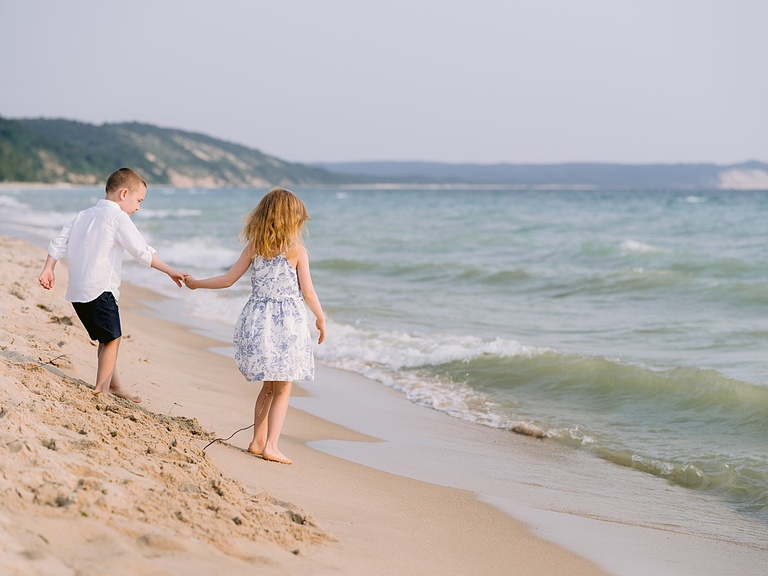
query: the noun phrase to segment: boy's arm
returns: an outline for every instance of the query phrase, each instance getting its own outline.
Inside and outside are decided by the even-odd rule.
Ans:
[[[177,271],[159,258],[156,253],[152,253],[151,267],[165,273],[181,288],[185,276],[183,273]]]
[[[47,290],[51,290],[55,283],[55,276],[54,271],[57,261],[49,255],[48,255],[42,271],[39,277],[39,282],[42,287]]]
[[[56,237],[52,239],[49,245],[47,258],[42,271],[39,277],[39,283],[44,289],[51,290],[55,283],[55,276],[54,272],[57,261],[63,257],[67,252],[70,233],[74,219],[64,226]]]
[[[233,266],[224,274],[206,279],[196,279],[189,275],[184,275],[184,281],[187,287],[193,290],[199,288],[214,289],[227,288],[233,285],[236,281],[242,277],[250,265],[252,259],[249,248],[247,245],[242,251],[240,256]]]
[[[129,255],[141,264],[148,267],[154,267],[156,250],[149,245],[138,230],[128,214],[121,212],[117,218],[115,233],[115,239]],[[161,271],[166,272],[165,268]]]
[[[123,212],[117,222],[116,239],[126,252],[140,263],[166,273],[180,288],[184,279],[184,274],[174,269],[159,258],[155,249],[149,246],[128,215]]]

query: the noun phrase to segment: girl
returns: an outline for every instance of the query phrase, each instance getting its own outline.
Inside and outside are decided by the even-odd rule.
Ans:
[[[307,252],[302,242],[303,225],[309,220],[304,203],[289,190],[277,187],[268,192],[249,216],[239,238],[247,243],[236,263],[223,275],[200,280],[186,274],[184,282],[189,289],[205,288],[218,289],[232,286],[252,264],[252,294],[243,309],[235,327],[233,343],[237,366],[248,381],[263,381],[263,386],[257,398],[254,411],[254,434],[248,451],[267,460],[288,464],[293,463],[280,452],[277,445],[286,414],[293,380],[314,380],[314,365],[305,302],[316,318],[315,324],[320,333],[318,345],[325,339],[325,319],[320,302],[313,288]]]

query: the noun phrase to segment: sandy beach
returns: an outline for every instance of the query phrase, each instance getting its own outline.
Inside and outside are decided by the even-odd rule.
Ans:
[[[383,472],[328,455],[307,444],[328,441],[380,442],[376,439],[292,407],[280,446],[296,463],[291,466],[269,463],[246,453],[247,430],[227,442],[208,443],[251,424],[256,388],[243,380],[230,358],[208,350],[222,343],[192,332],[186,326],[147,316],[141,303],[157,299],[152,293],[125,284],[121,303],[124,335],[118,364],[124,385],[144,399],[139,406],[118,398],[92,395],[96,351],[64,297],[66,269],[59,265],[55,290],[43,291],[36,282],[46,252],[23,241],[2,236],[0,246],[5,255],[0,268],[0,422],[2,460],[0,528],[0,570],[5,574],[252,574],[605,574],[596,565],[561,547],[533,535],[526,526],[468,492]],[[345,376],[342,372],[320,368],[315,385]],[[294,396],[309,394],[297,385]]]

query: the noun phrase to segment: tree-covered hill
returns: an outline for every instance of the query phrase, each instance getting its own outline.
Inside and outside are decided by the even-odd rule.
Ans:
[[[227,187],[266,187],[274,185],[302,185],[339,184],[350,180],[349,176],[331,173],[321,168],[286,162],[253,149],[200,134],[136,123],[121,123],[97,125],[62,119],[6,119],[0,117],[0,181],[89,184],[99,184],[116,168],[128,166],[137,170],[153,185]]]
[[[201,134],[137,123],[120,123],[97,125],[62,119],[5,119],[0,116],[0,182],[25,182],[99,184],[116,168],[127,165],[140,172],[151,185],[210,187],[268,187],[274,185],[297,186],[386,183],[401,185],[496,185],[528,188],[552,186],[631,189],[676,188],[768,189],[768,164],[756,161],[727,165],[703,164],[651,164],[643,165],[591,163],[533,164],[457,164],[433,162],[389,162],[385,161],[305,164],[290,163],[250,148]]]

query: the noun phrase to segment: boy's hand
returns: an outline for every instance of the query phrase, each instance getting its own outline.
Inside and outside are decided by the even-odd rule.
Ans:
[[[183,280],[186,287],[192,290],[194,290],[198,287],[197,280],[189,274],[185,274]]]
[[[182,287],[182,283],[186,274],[179,272],[164,262],[158,257],[157,253],[153,253],[152,256],[151,267],[165,273],[176,283],[178,287]]]
[[[172,268],[166,272],[172,280],[176,283],[178,287],[183,287],[183,282],[185,278],[185,274],[177,271]]]
[[[39,282],[42,287],[47,290],[51,290],[53,288],[55,281],[55,277],[53,271],[45,268],[39,277]]]
[[[39,277],[39,282],[42,287],[47,290],[51,290],[55,283],[55,277],[54,270],[58,262],[49,255],[48,254],[43,269]]]

